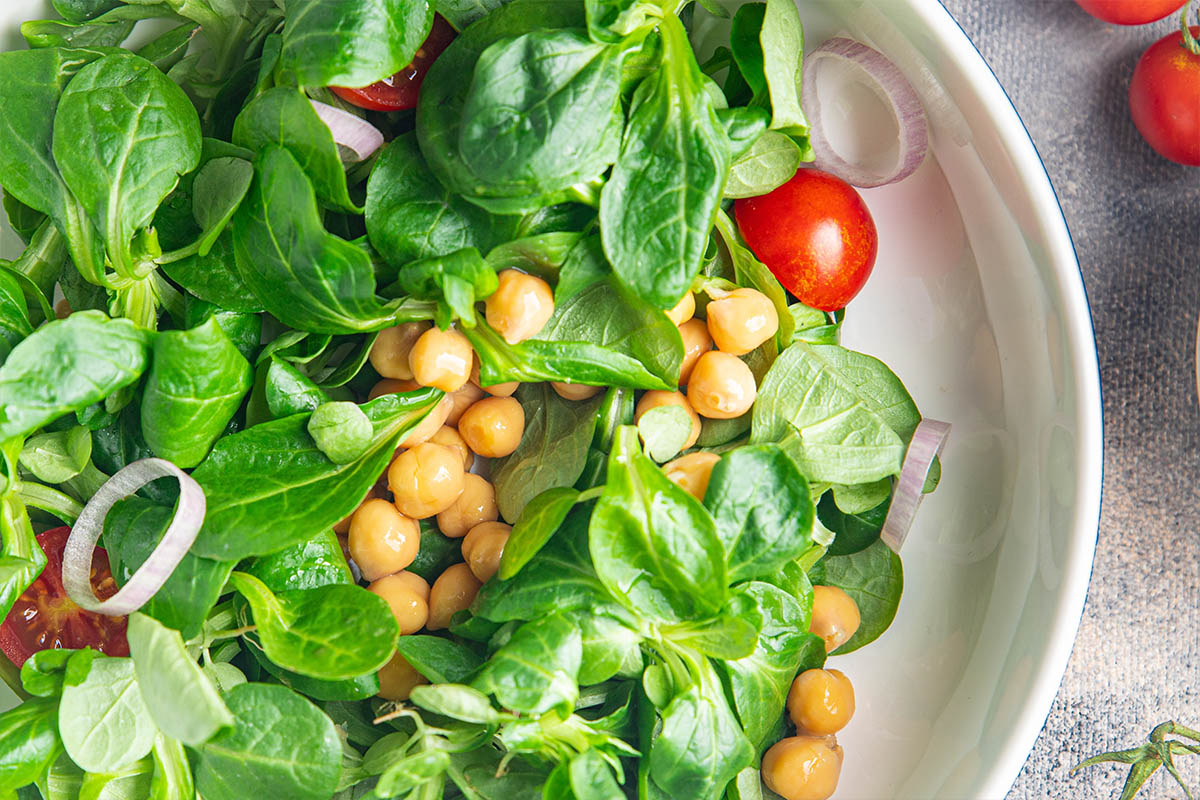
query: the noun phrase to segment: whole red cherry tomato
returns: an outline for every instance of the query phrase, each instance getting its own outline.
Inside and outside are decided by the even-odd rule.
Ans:
[[[1124,25],[1141,25],[1159,20],[1179,10],[1189,0],[1076,0],[1077,4],[1094,17],[1110,23]]]
[[[802,302],[817,309],[831,311],[843,308],[863,287],[875,263],[878,247],[877,231],[872,217],[860,195],[852,186],[831,174],[815,169],[803,168],[785,184],[763,196],[737,200],[733,209],[742,234],[750,248],[788,290]]]
[[[392,76],[369,86],[360,88],[330,87],[334,93],[349,103],[365,109],[381,111],[393,111],[415,108],[421,85],[431,65],[456,36],[455,31],[443,17],[436,14],[429,34],[410,64]]]
[[[1136,127],[1148,143],[1164,157],[1184,165],[1200,166],[1200,54],[1189,49],[1181,30],[1161,39],[1146,50],[1136,66],[1130,83],[1129,98],[1131,114]],[[1200,34],[1200,27],[1194,26],[1190,28],[1194,45]]]
[[[89,647],[112,656],[129,656],[129,648],[126,636],[127,618],[102,615],[82,609],[68,597],[62,582],[62,554],[71,529],[65,526],[40,533],[36,539],[46,555],[47,563],[41,574],[17,600],[0,627],[0,649],[18,668],[35,652],[48,649],[78,649]],[[106,552],[98,547],[93,554],[91,580],[96,596],[104,600],[117,592]]]

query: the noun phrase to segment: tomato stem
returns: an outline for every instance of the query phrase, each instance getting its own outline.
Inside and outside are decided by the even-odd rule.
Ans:
[[[1181,13],[1181,24],[1182,40],[1181,45],[1191,53],[1196,56],[1200,56],[1200,43],[1192,33],[1188,21],[1188,13],[1191,6],[1190,1],[1183,9]],[[1197,10],[1197,20],[1200,21],[1200,7]]]

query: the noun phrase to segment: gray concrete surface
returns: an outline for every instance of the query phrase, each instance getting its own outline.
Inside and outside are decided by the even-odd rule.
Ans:
[[[1194,364],[1200,297],[1200,169],[1177,166],[1158,157],[1140,138],[1128,117],[1128,80],[1143,49],[1176,27],[1176,17],[1138,29],[1111,26],[1089,17],[1070,0],[943,0],[993,68],[1027,125],[1057,190],[1076,244],[1094,319],[1104,394],[1106,470],[1098,548],[1087,605],[1068,670],[1044,728],[1008,798],[1117,798],[1126,768],[1097,767],[1071,777],[1070,767],[1089,754],[1139,744],[1155,724],[1171,719],[1200,729],[1200,420]],[[1144,798],[1183,798],[1183,793],[1162,769],[1146,786]],[[1200,792],[1200,757],[1178,758],[1178,767]]]

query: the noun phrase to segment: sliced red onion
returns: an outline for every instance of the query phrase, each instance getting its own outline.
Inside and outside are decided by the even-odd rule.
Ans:
[[[175,465],[160,458],[147,458],[132,463],[120,470],[103,484],[87,504],[72,528],[63,553],[63,584],[71,600],[86,610],[113,616],[130,614],[147,603],[169,578],[193,543],[202,525],[206,508],[206,498],[199,484]],[[163,537],[152,553],[115,595],[102,602],[94,595],[90,579],[92,558],[107,514],[116,502],[131,495],[151,482],[164,477],[176,477],[181,488],[175,514]]]
[[[875,187],[898,181],[915,171],[924,160],[929,145],[926,116],[918,95],[898,67],[877,50],[848,38],[836,37],[826,41],[816,50],[805,55],[802,80],[803,84],[802,106],[810,124],[810,140],[814,153],[816,166],[860,187]],[[899,137],[894,162],[881,169],[846,160],[830,141],[825,124],[817,83],[819,75],[826,70],[838,70],[850,74],[874,93],[889,109],[894,118]]]
[[[898,552],[905,541],[923,496],[923,490],[926,479],[934,460],[943,450],[951,429],[950,423],[929,419],[920,421],[910,442],[882,529],[881,538],[893,551]]]
[[[314,100],[309,100],[316,113],[329,128],[344,162],[354,163],[366,160],[382,146],[384,138],[380,131],[365,120],[342,109]]]

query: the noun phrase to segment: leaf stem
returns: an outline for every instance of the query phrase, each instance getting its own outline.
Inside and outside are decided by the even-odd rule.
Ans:
[[[83,505],[63,492],[48,486],[33,482],[23,481],[17,484],[16,491],[26,505],[42,510],[55,516],[69,525],[75,522],[83,510]]]

